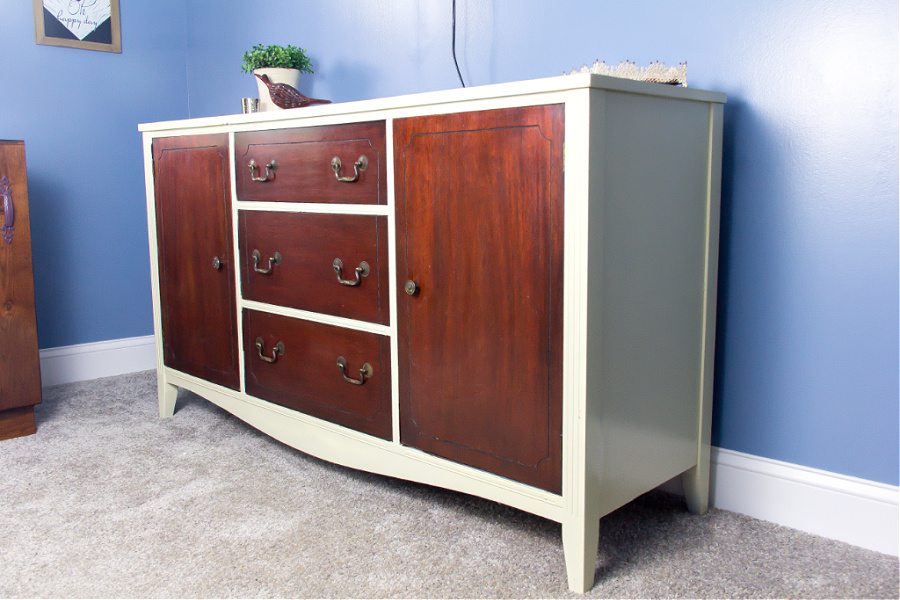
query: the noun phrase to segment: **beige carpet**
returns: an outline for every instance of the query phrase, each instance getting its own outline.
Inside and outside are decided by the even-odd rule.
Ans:
[[[37,410],[38,434],[0,443],[0,597],[430,597],[568,597],[558,524],[480,499],[329,465],[279,444],[198,397],[182,392],[174,419],[158,420],[153,371],[49,388]],[[602,521],[597,585],[586,597],[648,598],[669,597],[720,598],[731,597],[898,598],[898,559],[722,511],[699,517],[687,513],[680,499],[656,492],[636,501]]]

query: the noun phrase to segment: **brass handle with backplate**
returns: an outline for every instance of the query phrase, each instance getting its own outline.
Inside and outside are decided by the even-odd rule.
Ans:
[[[274,179],[275,175],[274,172],[277,167],[277,161],[273,158],[269,163],[265,165],[266,173],[265,177],[260,177],[255,174],[259,171],[259,166],[255,159],[251,159],[248,165],[250,172],[252,181],[261,182],[266,182]]]
[[[370,363],[366,362],[359,371],[360,379],[353,379],[347,376],[346,373],[347,364],[345,358],[339,355],[336,362],[340,370],[344,380],[354,385],[363,385],[367,379],[371,378],[374,372],[374,370]]]
[[[264,340],[260,337],[258,337],[255,342],[259,357],[262,360],[269,363],[274,363],[277,361],[278,357],[284,355],[285,347],[282,342],[278,342],[276,346],[272,350],[272,354],[271,358],[263,354],[264,344]]]
[[[345,280],[341,278],[342,274],[343,264],[339,258],[335,258],[333,262],[333,269],[336,273],[338,282],[347,286],[358,286],[361,282],[361,277],[367,277],[370,272],[370,268],[367,262],[363,261],[360,264],[355,270],[356,276],[356,280]]]
[[[273,256],[268,259],[268,267],[265,269],[260,269],[258,265],[261,259],[261,253],[257,250],[255,248],[251,255],[253,262],[253,267],[255,272],[266,275],[271,274],[274,266],[281,264],[282,258],[279,252],[275,252]]]
[[[354,176],[350,177],[342,176],[340,175],[341,165],[341,161],[339,157],[334,157],[331,162],[331,166],[338,181],[350,183],[358,180],[361,172],[366,170],[368,166],[368,161],[367,156],[361,155],[354,164]]]

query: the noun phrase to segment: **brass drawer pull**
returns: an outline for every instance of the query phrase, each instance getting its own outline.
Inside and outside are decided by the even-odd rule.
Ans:
[[[340,370],[344,380],[354,385],[363,385],[367,379],[372,377],[374,371],[371,365],[367,361],[359,371],[360,379],[353,379],[346,376],[346,368],[347,364],[344,357],[341,356],[337,358],[336,363]]]
[[[348,286],[358,286],[361,282],[361,277],[367,277],[370,272],[370,268],[367,262],[363,261],[360,264],[355,270],[356,276],[356,280],[345,280],[341,278],[343,266],[342,261],[337,257],[333,262],[333,268],[337,276],[339,283]]]
[[[251,255],[253,262],[253,267],[255,272],[266,275],[271,274],[275,265],[281,264],[282,258],[279,252],[275,252],[273,256],[268,259],[268,267],[265,269],[260,269],[258,265],[261,259],[261,253],[257,250],[255,248]]]
[[[260,359],[269,363],[274,363],[277,361],[278,357],[284,355],[285,349],[283,342],[278,342],[274,349],[273,348],[271,358],[263,354],[264,342],[262,338],[258,337],[255,343],[258,353]]]
[[[338,181],[350,183],[358,180],[361,172],[366,170],[368,166],[368,162],[367,157],[365,155],[358,157],[358,159],[354,164],[354,177],[343,177],[340,175],[341,161],[339,157],[334,157],[331,162],[331,166]]]
[[[266,173],[265,177],[260,177],[255,174],[259,171],[259,166],[255,159],[251,159],[248,165],[251,175],[251,180],[258,182],[266,182],[272,180],[276,177],[274,172],[277,167],[277,161],[273,158],[269,163],[265,165]]]

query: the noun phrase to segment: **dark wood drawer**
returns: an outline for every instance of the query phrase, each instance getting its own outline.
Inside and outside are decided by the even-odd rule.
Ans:
[[[385,125],[383,121],[344,125],[326,126],[267,131],[240,132],[235,134],[235,168],[238,199],[244,201],[270,201],[361,204],[386,204]],[[363,157],[366,165],[357,169],[353,166]],[[340,168],[336,172],[332,164],[336,157],[340,162]]]
[[[359,431],[385,439],[391,439],[390,339],[385,336],[245,309],[244,314],[245,375],[246,392],[250,395]],[[359,371],[370,364],[371,372],[365,378]],[[343,372],[337,364],[340,356],[347,363]],[[355,384],[345,380],[345,376],[364,383]],[[256,344],[262,339],[262,353]]]
[[[239,211],[239,238],[241,258],[242,294],[245,299],[382,324],[389,323],[387,229],[387,216],[286,213],[258,211]],[[341,273],[339,278],[334,262],[339,260]]]

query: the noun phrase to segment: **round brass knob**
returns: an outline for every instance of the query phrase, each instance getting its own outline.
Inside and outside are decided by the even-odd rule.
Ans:
[[[418,286],[413,280],[408,280],[406,283],[404,288],[407,294],[411,296],[415,294],[418,290]]]

